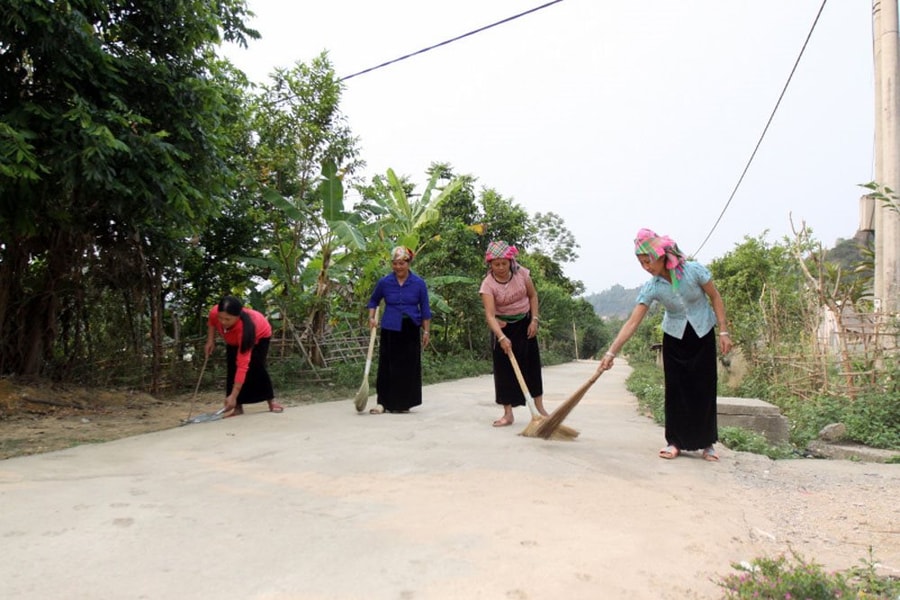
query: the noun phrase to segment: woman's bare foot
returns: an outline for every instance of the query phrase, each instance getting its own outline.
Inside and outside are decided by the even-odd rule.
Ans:
[[[274,401],[268,401],[269,409],[270,412],[279,413],[283,412],[284,408],[283,406],[278,403]]]
[[[237,406],[226,413],[223,418],[228,418],[243,415],[244,413],[242,406]]]
[[[514,421],[513,416],[505,415],[499,419],[498,419],[493,422],[493,427],[503,427],[512,425]]]

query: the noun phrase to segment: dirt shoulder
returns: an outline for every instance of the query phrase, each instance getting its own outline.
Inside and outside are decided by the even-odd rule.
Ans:
[[[79,445],[106,442],[181,426],[183,420],[199,414],[219,410],[223,396],[222,391],[202,391],[195,396],[191,393],[158,398],[145,393],[130,390],[92,389],[70,385],[30,384],[15,383],[7,378],[0,381],[0,460],[67,449]],[[279,398],[279,402],[285,406],[297,406],[347,397],[346,393],[320,388],[296,390]]]

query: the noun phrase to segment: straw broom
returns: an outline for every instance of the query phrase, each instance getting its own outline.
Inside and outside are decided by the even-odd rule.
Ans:
[[[526,403],[531,413],[531,421],[519,435],[526,437],[536,437],[535,433],[545,418],[538,411],[521,372],[513,351],[511,349],[508,354],[515,374],[526,400]],[[546,439],[551,439],[569,441],[573,440],[579,435],[578,431],[563,425],[560,425],[552,430],[550,434]]]
[[[369,393],[369,373],[372,362],[377,328],[372,326],[370,333],[370,338],[362,383],[355,397],[354,401],[356,410],[361,413],[365,410],[367,404]],[[376,308],[374,316],[377,324],[379,306]]]
[[[562,422],[580,401],[602,373],[602,371],[594,374],[570,397],[566,400],[537,426],[534,433],[535,437],[539,437],[545,439],[551,439],[558,428],[565,427]]]

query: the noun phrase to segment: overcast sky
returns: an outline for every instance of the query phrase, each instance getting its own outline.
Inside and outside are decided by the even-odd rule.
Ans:
[[[776,241],[791,233],[790,219],[806,223],[827,247],[856,233],[862,184],[873,179],[874,112],[871,2],[836,0],[827,3],[767,134],[736,195],[716,226],[771,114],[822,4],[821,0],[564,0],[515,20],[345,82],[342,110],[360,141],[368,179],[391,168],[423,188],[431,162],[449,162],[457,173],[475,175],[477,188],[490,187],[531,213],[556,212],[580,243],[579,259],[565,266],[567,276],[583,281],[588,293],[598,293],[616,284],[634,288],[647,278],[633,257],[633,235],[644,226],[671,237],[704,264],[729,252],[747,236]],[[326,2],[247,0],[256,17],[249,23],[263,35],[247,49],[225,47],[225,54],[254,81],[265,81],[274,68],[307,62],[326,49],[339,77],[344,77],[545,4],[547,0],[330,0]]]

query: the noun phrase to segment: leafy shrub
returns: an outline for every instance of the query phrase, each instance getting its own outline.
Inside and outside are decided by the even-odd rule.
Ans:
[[[733,562],[732,567],[739,572],[725,577],[719,584],[726,592],[724,598],[728,600],[759,599],[779,599],[790,600],[794,598],[806,600],[833,600],[837,598],[850,597],[851,589],[845,577],[839,573],[827,573],[818,565],[812,562],[806,562],[795,553],[793,564],[784,555],[776,558],[756,558],[750,564]]]
[[[848,403],[842,421],[847,426],[847,435],[850,439],[872,447],[896,450],[900,449],[900,405],[895,392],[891,394],[873,393],[858,397],[855,401]]]
[[[719,432],[719,441],[732,450],[764,455],[774,459],[792,458],[795,454],[791,448],[774,446],[770,445],[764,435],[739,427],[720,427]]]
[[[854,400],[843,397],[830,395],[803,399],[793,398],[780,401],[783,414],[792,422],[791,441],[799,447],[803,447],[818,436],[818,432],[825,426],[831,423],[844,423],[847,428],[847,440],[877,448],[900,449],[900,405],[893,394],[874,391],[859,396]]]
[[[466,356],[436,353],[427,350],[423,353],[422,364],[423,385],[427,385],[447,381],[477,376],[490,373],[492,367],[490,359],[482,359]],[[334,386],[349,389],[356,390],[360,386],[365,364],[364,359],[357,362],[338,363],[332,368],[330,378]],[[378,358],[376,353],[370,370],[369,379],[370,389],[374,390],[377,372],[377,364]]]
[[[490,359],[480,359],[465,355],[440,354],[426,351],[423,355],[423,385],[477,376],[491,373],[492,364]]]
[[[860,600],[894,600],[900,593],[900,580],[878,576],[875,570],[876,565],[870,548],[870,559],[862,561],[864,567],[851,569],[844,573],[828,573],[818,564],[806,561],[796,553],[792,551],[792,561],[783,556],[775,558],[758,558],[749,563],[735,563],[731,565],[738,573],[726,576],[716,583],[725,590],[724,600],[764,599],[805,600],[832,600],[840,598],[856,598]]]
[[[842,422],[845,413],[847,401],[833,396],[821,396],[807,399],[792,398],[781,400],[779,404],[783,414],[791,424],[791,442],[799,447],[805,447],[812,440],[816,439],[822,428],[828,424]]]
[[[637,397],[639,408],[642,412],[651,416],[656,423],[664,423],[665,419],[664,406],[664,375],[662,369],[652,363],[630,363],[633,369],[626,382],[626,388]]]
[[[363,372],[364,372],[365,361],[364,359],[357,362],[343,362],[335,364],[330,371],[329,378],[334,386],[343,388],[356,390],[361,385]],[[374,376],[377,369],[377,355],[370,370],[370,376],[369,382],[372,387],[375,380]]]

